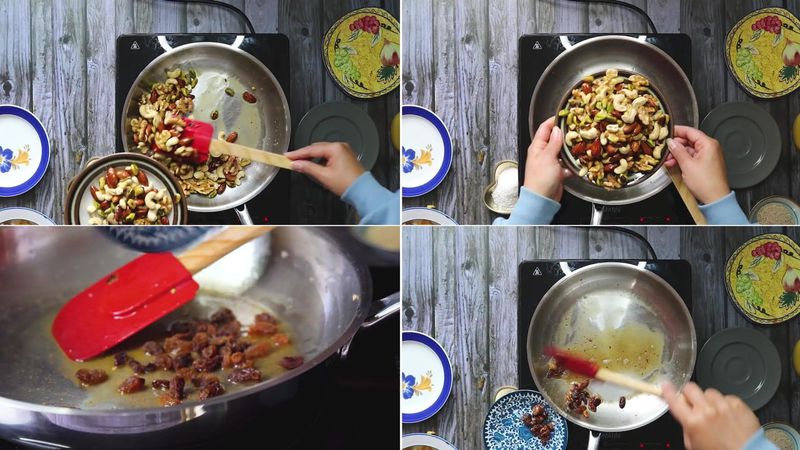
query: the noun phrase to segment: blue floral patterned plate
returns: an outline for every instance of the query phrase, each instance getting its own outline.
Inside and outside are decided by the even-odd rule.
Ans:
[[[448,131],[439,117],[430,110],[417,106],[406,105],[402,107],[401,136],[401,176],[402,196],[407,197],[417,197],[432,191],[441,183],[449,171],[452,161],[452,142]]]
[[[568,436],[568,430],[566,420],[561,416],[548,404],[540,393],[532,390],[517,390],[506,395],[497,400],[491,407],[484,423],[483,432],[485,448],[489,450],[532,449],[562,450],[567,448]],[[535,404],[543,405],[548,415],[548,420],[554,424],[555,428],[546,447],[522,422],[522,416],[530,411]]]
[[[450,394],[452,386],[452,368],[448,357],[440,344],[428,335],[413,331],[404,331],[402,335],[401,366],[401,407],[403,423],[415,423],[423,421],[431,417],[439,411],[446,402]]]
[[[50,148],[48,137],[41,122],[28,110],[14,105],[0,105],[0,197],[12,197],[20,195],[30,190],[43,178],[49,162]]]
[[[412,433],[403,435],[401,448],[405,450],[411,448],[417,448],[417,446],[423,448],[428,447],[434,450],[457,450],[455,446],[441,437],[432,434],[422,433]]]

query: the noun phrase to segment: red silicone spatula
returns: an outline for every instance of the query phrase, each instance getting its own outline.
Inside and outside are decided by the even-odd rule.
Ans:
[[[228,142],[214,138],[214,128],[212,124],[191,119],[185,119],[186,125],[181,136],[182,139],[192,139],[191,146],[197,150],[193,161],[201,165],[209,159],[209,154],[212,150],[217,153],[250,159],[250,160],[290,170],[292,169],[291,160],[283,155],[256,149]]]
[[[636,391],[648,393],[659,396],[663,395],[660,386],[653,385],[621,373],[606,369],[591,361],[570,353],[566,351],[552,346],[547,346],[544,350],[545,355],[549,356],[555,359],[558,365],[576,374],[596,379],[628,388]]]
[[[70,359],[78,361],[86,360],[99,355],[193,299],[199,287],[192,276],[242,245],[270,231],[273,227],[230,227],[177,257],[170,253],[146,254],[117,269],[74,297],[59,311],[52,325],[52,333],[60,347]]]

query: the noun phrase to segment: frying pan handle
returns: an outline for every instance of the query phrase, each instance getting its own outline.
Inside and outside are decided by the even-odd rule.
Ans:
[[[601,225],[603,215],[604,211],[604,206],[599,204],[592,203],[592,209],[590,225]]]
[[[233,208],[238,218],[242,225],[253,225],[254,223],[251,216],[249,212],[246,204],[244,204],[239,207]]]
[[[599,447],[601,435],[601,433],[594,431],[589,431],[589,437],[588,441],[587,450],[597,450]]]
[[[362,328],[369,328],[395,313],[399,312],[401,307],[400,300],[400,293],[396,292],[374,303],[373,307],[371,312],[374,311],[368,319],[362,324]]]
[[[397,292],[375,302],[372,307],[369,318],[361,326],[362,329],[369,328],[400,311],[400,293]],[[346,359],[349,352],[350,345],[352,344],[352,337],[351,340],[340,349],[339,352],[340,359]]]

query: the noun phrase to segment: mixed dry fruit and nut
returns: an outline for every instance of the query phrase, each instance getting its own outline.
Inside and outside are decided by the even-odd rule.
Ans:
[[[104,175],[98,179],[98,185],[90,185],[90,191],[93,201],[87,208],[90,225],[167,225],[171,222],[170,218],[175,204],[179,203],[182,195],[176,194],[174,200],[166,188],[159,189],[150,184],[147,174],[135,164],[120,168],[109,167]]]
[[[210,316],[209,320],[180,321],[172,324],[168,332],[169,336],[160,341],[148,341],[141,347],[151,360],[142,363],[123,351],[113,355],[113,370],[123,370],[128,367],[133,373],[118,386],[118,392],[123,395],[133,394],[148,389],[145,374],[157,372],[162,374],[166,372],[172,373],[171,378],[155,378],[150,381],[151,389],[158,394],[160,404],[164,406],[176,405],[185,400],[203,400],[223,394],[229,384],[254,383],[260,382],[265,377],[256,366],[256,360],[266,357],[280,348],[288,348],[291,342],[289,337],[280,331],[280,325],[277,319],[268,313],[261,313],[255,316],[254,323],[247,328],[244,336],[242,326],[230,309],[222,308]],[[79,369],[75,375],[82,386],[93,386],[106,382],[109,376],[107,371],[100,369]],[[301,366],[304,362],[303,356],[283,356],[277,363],[284,370],[291,370]]]
[[[670,117],[658,97],[651,88],[649,79],[637,74],[622,76],[616,69],[608,69],[602,77],[586,76],[578,88],[574,89],[565,106],[558,114],[566,145],[579,170],[579,176],[584,177],[596,185],[609,189],[619,189],[636,179],[653,171],[666,155],[666,141],[670,134]]]
[[[531,432],[535,436],[539,439],[542,445],[546,446],[550,441],[552,434],[555,429],[555,424],[549,420],[549,416],[543,404],[537,404],[539,403],[533,405],[532,409],[530,413],[525,413],[522,417],[522,422]]]
[[[220,195],[228,188],[233,188],[241,184],[245,176],[244,168],[250,164],[250,160],[211,152],[207,161],[202,164],[196,163],[197,151],[192,145],[192,138],[181,138],[187,119],[193,114],[195,96],[191,93],[199,81],[196,71],[176,68],[167,72],[165,81],[153,84],[150,94],[143,94],[139,100],[139,117],[131,120],[133,140],[140,152],[152,157],[166,166],[179,180],[182,188],[186,195],[198,194],[210,198]],[[238,132],[233,132],[227,135],[220,133],[219,138],[233,144],[238,138]],[[250,92],[244,92],[242,96],[244,102],[252,104],[257,102],[257,98]],[[232,88],[226,88],[225,93],[231,97],[236,94]],[[219,119],[219,111],[214,111],[211,115],[212,120]]]

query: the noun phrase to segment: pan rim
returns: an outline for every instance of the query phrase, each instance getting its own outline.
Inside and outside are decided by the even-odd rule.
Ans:
[[[285,145],[281,145],[284,154],[289,148],[291,143],[292,122],[291,110],[283,88],[271,70],[251,54],[232,45],[216,42],[193,42],[176,47],[160,55],[146,66],[139,74],[129,90],[121,112],[121,119],[120,130],[123,146],[122,151],[128,153],[138,153],[133,149],[129,148],[126,132],[126,123],[128,119],[126,112],[130,106],[136,89],[143,81],[144,75],[155,66],[178,52],[190,51],[199,47],[214,47],[233,52],[248,59],[261,68],[268,77],[268,80],[276,86],[282,103],[284,107],[286,126]],[[215,206],[194,206],[189,204],[191,196],[187,196],[186,202],[188,210],[192,212],[208,213],[225,211],[240,207],[255,198],[267,188],[277,176],[279,169],[273,167],[273,173],[265,178],[267,181],[237,201]]]
[[[690,80],[675,60],[660,48],[646,41],[646,34],[631,35],[627,34],[595,34],[594,36],[575,44],[567,50],[558,55],[545,69],[537,83],[530,100],[528,110],[528,124],[530,136],[534,137],[537,125],[533,123],[534,101],[539,97],[546,78],[557,64],[574,50],[586,45],[590,45],[596,42],[620,40],[646,46],[666,60],[674,68],[682,83],[689,87],[688,92],[690,96],[689,102],[691,106],[693,123],[687,124],[696,128],[699,124],[699,109],[695,92]],[[640,202],[649,199],[667,188],[672,183],[666,169],[662,166],[659,170],[653,172],[650,180],[659,177],[660,185],[636,197],[613,200],[601,200],[576,191],[569,183],[565,184],[565,190],[585,201],[599,205],[610,206],[621,206]],[[574,34],[565,34],[562,36],[569,36]]]
[[[535,320],[542,310],[541,305],[556,288],[571,281],[573,277],[582,275],[582,274],[598,267],[603,268],[616,268],[624,270],[629,270],[638,274],[643,274],[662,286],[673,296],[680,299],[679,308],[688,319],[690,335],[692,345],[691,360],[685,377],[684,384],[688,383],[695,368],[697,356],[697,338],[695,326],[690,312],[682,298],[673,287],[657,274],[646,269],[642,266],[624,262],[612,261],[601,261],[575,270],[555,283],[544,295],[538,305],[530,321],[526,338],[526,347],[529,371],[538,390],[548,402],[568,420],[576,425],[589,430],[604,433],[629,431],[643,427],[659,419],[669,410],[668,405],[665,403],[661,411],[649,418],[636,424],[617,427],[604,427],[582,422],[571,414],[563,414],[562,409],[541,386],[533,366],[533,360],[531,356],[531,338],[534,328]],[[683,386],[678,386],[679,390]]]

